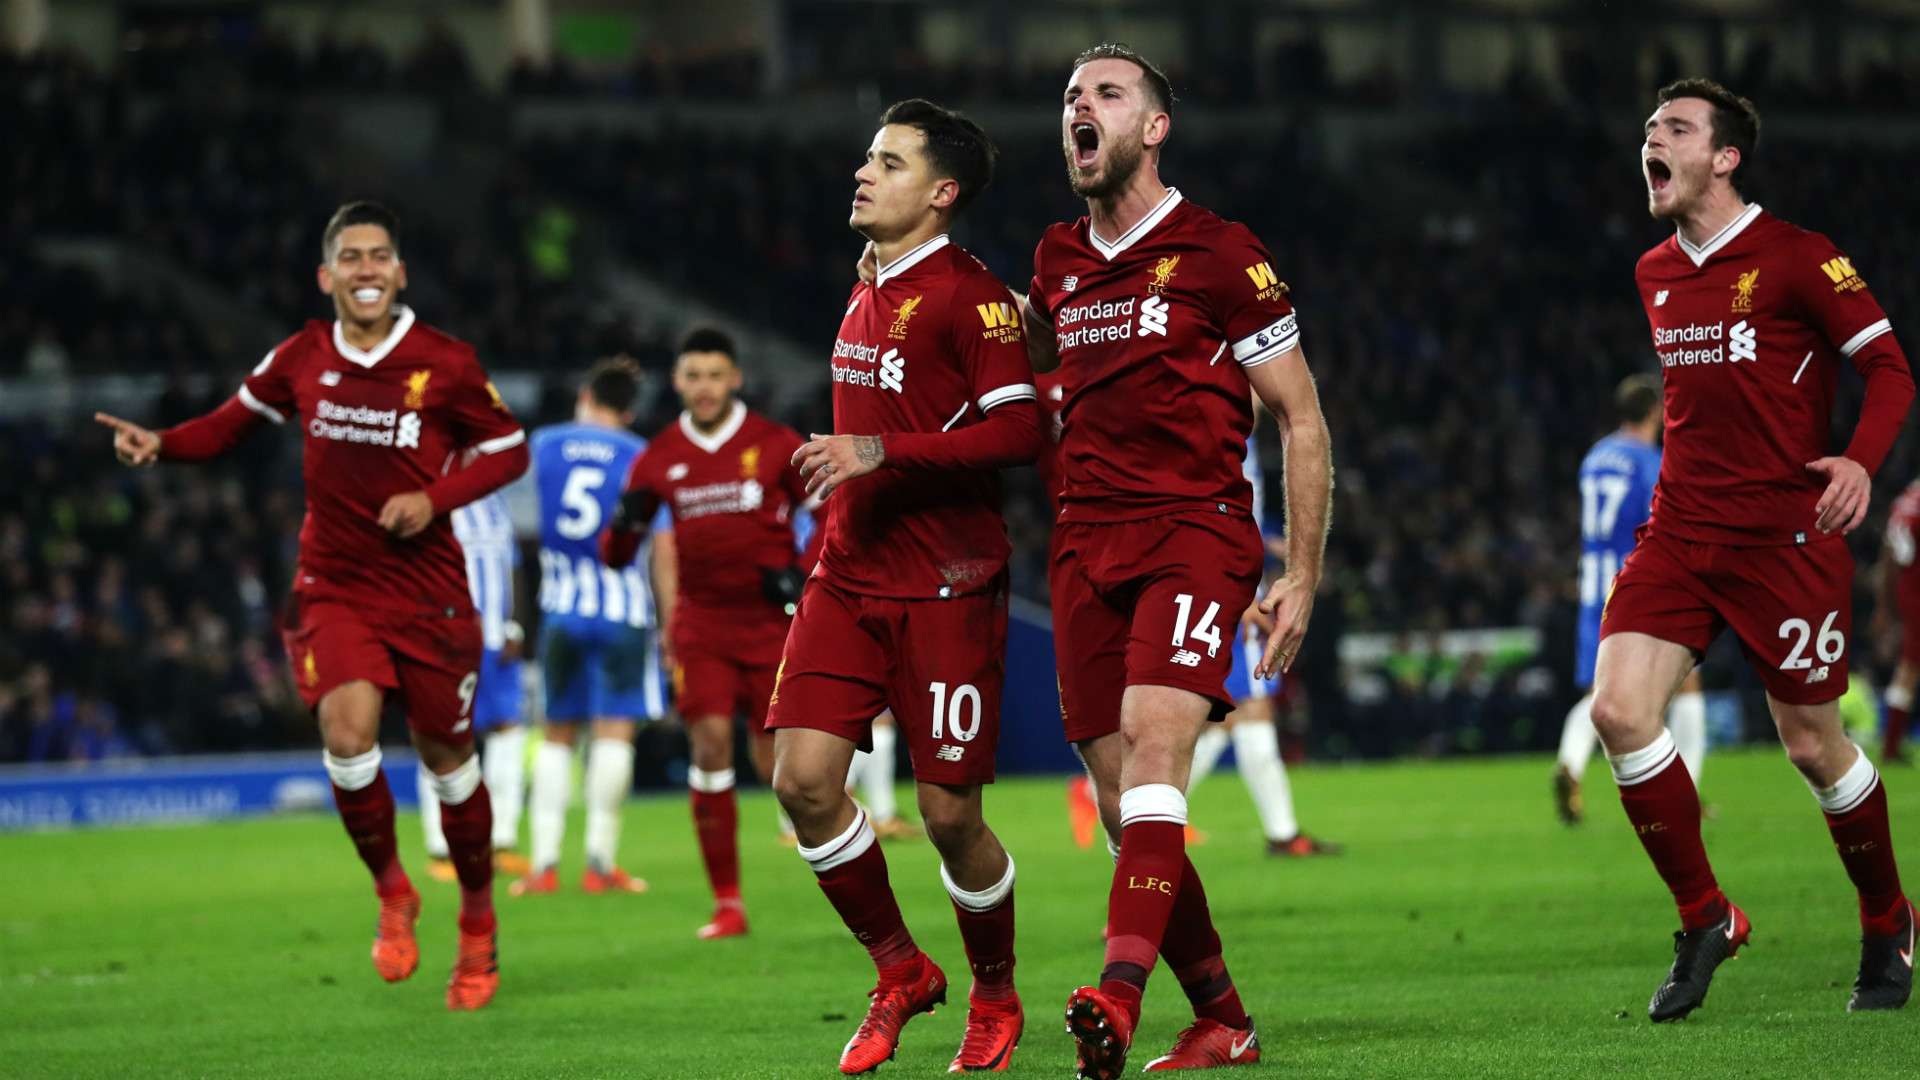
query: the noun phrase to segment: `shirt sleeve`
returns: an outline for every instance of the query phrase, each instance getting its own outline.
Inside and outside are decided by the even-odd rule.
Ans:
[[[526,470],[529,460],[525,432],[479,364],[469,355],[459,366],[450,395],[442,406],[447,412],[455,444],[469,451],[466,465],[438,479],[425,490],[437,512],[443,512],[468,503],[512,481]]]
[[[1852,359],[1866,345],[1891,331],[1891,322],[1847,256],[1822,235],[1811,234],[1790,272],[1790,283],[1806,318],[1844,358]]]
[[[1236,361],[1247,368],[1263,364],[1298,347],[1299,331],[1287,284],[1279,279],[1267,250],[1247,228],[1232,224],[1210,257],[1217,270],[1211,286],[1211,298],[1218,327]]]
[[[276,425],[284,424],[287,418],[297,412],[294,393],[294,362],[290,355],[297,336],[287,339],[268,352],[243,381],[236,395],[241,404],[260,417]]]
[[[956,293],[950,323],[951,343],[969,380],[973,399],[970,405],[982,414],[1009,402],[1038,400],[1027,355],[1021,315],[1001,282],[987,273],[972,276]]]
[[[279,426],[296,412],[291,369],[295,366],[290,354],[298,334],[270,350],[243,380],[235,395],[216,410],[160,432],[162,459],[191,462],[207,460],[227,452],[263,422]]]
[[[1046,247],[1044,238],[1036,247],[1033,259],[1033,274],[1027,295],[1027,303],[1031,310],[1049,324],[1053,323],[1053,313],[1049,306],[1046,291],[1043,284],[1041,253]]]

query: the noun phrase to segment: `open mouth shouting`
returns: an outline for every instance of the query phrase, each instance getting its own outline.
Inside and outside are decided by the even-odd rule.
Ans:
[[[1672,174],[1670,165],[1662,159],[1655,157],[1647,157],[1643,165],[1650,192],[1658,193],[1666,189],[1672,181]]]
[[[1098,160],[1100,144],[1100,132],[1091,122],[1079,121],[1072,124],[1070,128],[1072,161],[1076,169],[1084,170],[1092,168]]]

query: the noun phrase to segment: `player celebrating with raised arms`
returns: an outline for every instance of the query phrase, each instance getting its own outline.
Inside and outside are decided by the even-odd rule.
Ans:
[[[1864,945],[1849,1009],[1898,1008],[1910,994],[1915,915],[1901,887],[1890,835],[1887,799],[1874,766],[1845,735],[1836,702],[1847,686],[1853,561],[1843,537],[1866,518],[1871,478],[1898,434],[1915,388],[1887,318],[1848,259],[1826,237],[1797,228],[1746,202],[1740,189],[1760,131],[1753,103],[1706,79],[1689,79],[1664,87],[1645,126],[1642,164],[1651,215],[1674,224],[1676,233],[1641,257],[1635,275],[1664,374],[1665,444],[1651,521],[1618,575],[1604,611],[1591,714],[1634,828],[1680,910],[1674,963],[1648,1006],[1653,1021],[1678,1020],[1703,1002],[1716,967],[1748,940],[1752,924],[1719,888],[1701,840],[1699,795],[1661,720],[1673,692],[1721,630],[1731,625],[1762,682],[1786,754],[1811,787],[1858,895]],[[1842,456],[1830,456],[1830,418],[1841,361],[1850,361],[1867,379],[1861,416]]]
[[[937,851],[973,974],[966,1036],[951,1066],[955,1070],[1004,1070],[1022,1033],[1023,1015],[1014,988],[1014,863],[982,816],[982,786],[994,777],[1007,627],[1007,539],[1001,514],[998,469],[1032,461],[1040,449],[1040,428],[1019,320],[1004,286],[946,235],[951,221],[992,179],[995,151],[980,126],[931,103],[912,99],[889,107],[859,169],[850,224],[876,247],[877,279],[855,285],[831,353],[836,435],[815,437],[795,455],[810,488],[825,499],[825,542],[787,638],[768,723],[776,732],[775,790],[824,893],[879,969],[867,1015],[841,1055],[842,1073],[868,1072],[892,1056],[905,1022],[946,999],[946,975],[917,945],[904,923],[872,824],[844,789],[850,763],[876,715],[890,708],[909,749],[923,822]]]
[[[258,425],[302,417],[306,511],[284,642],[299,694],[317,716],[336,802],[350,838],[374,878],[381,911],[371,957],[385,980],[402,981],[417,969],[419,897],[396,856],[394,805],[377,742],[381,712],[388,694],[403,701],[413,743],[434,777],[431,786],[443,809],[443,829],[461,888],[458,956],[445,998],[450,1009],[485,1006],[497,989],[496,920],[492,903],[491,804],[472,745],[472,709],[483,645],[462,555],[447,515],[521,475],[528,461],[524,432],[493,388],[470,346],[416,321],[415,312],[396,301],[407,282],[395,215],[373,202],[341,206],[324,229],[318,287],[332,298],[337,318],[331,325],[315,320],[271,350],[229,400],[213,412],[158,433],[101,413],[96,418],[114,429],[115,453],[128,465],[207,460],[231,449]],[[464,469],[447,466],[465,453],[474,457]]]
[[[1322,564],[1331,488],[1330,441],[1287,294],[1265,249],[1249,230],[1192,204],[1160,180],[1160,155],[1170,132],[1173,97],[1165,75],[1126,45],[1100,45],[1079,56],[1065,92],[1061,131],[1070,184],[1087,202],[1088,216],[1049,228],[1034,255],[1034,277],[1025,302],[1033,367],[1064,372],[1061,505],[1054,533],[1050,576],[1065,728],[1086,763],[1117,860],[1109,898],[1105,964],[1098,984],[1072,992],[1066,1021],[1078,1044],[1080,1076],[1110,1080],[1123,1072],[1148,975],[1162,954],[1189,997],[1197,1019],[1148,1070],[1251,1064],[1260,1056],[1254,1030],[1226,968],[1198,873],[1184,852],[1189,768],[1200,732],[1235,707],[1225,687],[1241,613],[1256,600],[1265,555],[1243,467],[1256,395],[1277,418],[1285,454],[1287,567],[1260,604],[1275,623],[1256,677],[1285,670],[1303,641]]]
[[[808,497],[792,456],[804,441],[792,430],[749,409],[737,396],[743,380],[731,338],[715,328],[697,328],[685,336],[672,377],[685,409],[631,464],[610,530],[602,536],[602,557],[615,568],[631,562],[643,538],[643,528],[664,504],[673,524],[674,570],[657,576],[674,666],[678,710],[686,722],[692,760],[688,775],[692,817],[716,905],[713,918],[696,932],[702,940],[738,936],[749,931],[739,885],[734,735],[735,716],[743,713],[751,726],[755,766],[771,777],[771,739],[764,731],[767,706],[792,609],[805,579],[796,562],[794,514]]]

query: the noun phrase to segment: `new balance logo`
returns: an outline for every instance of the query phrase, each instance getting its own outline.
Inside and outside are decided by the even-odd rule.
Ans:
[[[1198,653],[1190,650],[1179,649],[1170,658],[1170,663],[1196,669],[1200,664],[1201,658]]]
[[[1066,292],[1072,292],[1076,290],[1080,279],[1074,275],[1067,275],[1062,278],[1061,285],[1062,290]]]
[[[1821,666],[1810,671],[1805,680],[1805,685],[1811,685],[1823,682],[1829,678],[1830,672],[1830,666]]]
[[[904,393],[904,358],[900,354],[898,349],[890,349],[880,357],[878,377],[882,386],[897,393]]]
[[[668,468],[666,472],[666,478],[670,481],[677,481],[685,478],[690,471],[690,466],[684,463],[676,463]]]
[[[1159,295],[1151,295],[1142,300],[1139,327],[1141,335],[1153,335],[1166,336],[1170,305],[1164,297]]]
[[[323,386],[332,387],[338,386],[343,375],[337,371],[325,371],[319,377],[319,381]]]
[[[1663,306],[1667,301],[1669,294],[1669,290],[1663,290],[1656,291],[1654,299],[1654,307]]]
[[[948,744],[938,747],[935,757],[939,760],[949,762],[957,762],[961,761],[965,751],[963,746]]]
[[[421,421],[417,413],[409,412],[400,417],[395,442],[396,448],[420,448]]]
[[[1735,362],[1742,360],[1753,361],[1757,360],[1757,330],[1744,319],[1729,328],[1728,347],[1730,359]]]

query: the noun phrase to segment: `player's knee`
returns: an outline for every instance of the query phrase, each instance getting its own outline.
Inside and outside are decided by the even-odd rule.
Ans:
[[[1624,745],[1641,746],[1655,733],[1659,723],[1658,716],[1644,709],[1634,707],[1613,693],[1595,696],[1590,711],[1590,720],[1601,741],[1609,748],[1609,752],[1618,752],[1614,749]]]
[[[777,799],[789,815],[797,821],[810,821],[830,811],[845,795],[839,784],[829,779],[823,772],[796,767],[790,762],[785,762],[775,769],[772,785]]]
[[[923,820],[929,839],[943,857],[955,857],[970,850],[986,828],[980,816],[963,807],[942,807],[929,814],[923,810]]]

